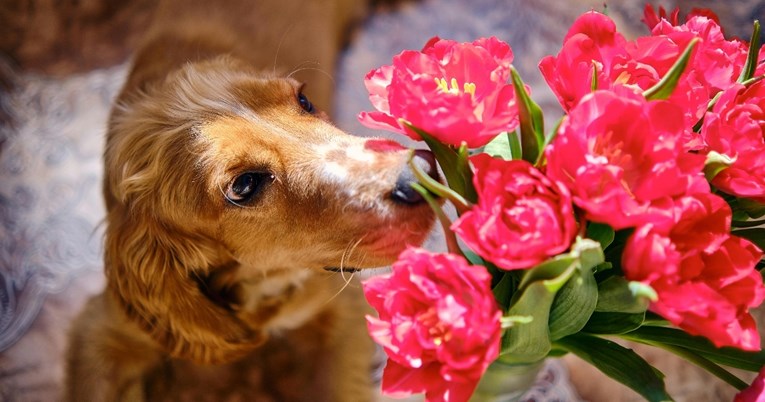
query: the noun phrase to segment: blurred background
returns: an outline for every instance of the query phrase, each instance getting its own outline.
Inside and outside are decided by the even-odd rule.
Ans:
[[[131,52],[149,20],[156,2],[152,0],[0,0],[0,401],[56,401],[64,375],[62,362],[69,322],[89,296],[101,290],[104,283],[101,264],[101,247],[103,208],[100,191],[103,136],[110,105],[125,78]],[[390,61],[402,49],[419,49],[433,35],[467,42],[491,34],[509,43],[514,51],[516,67],[532,89],[533,98],[554,115],[558,104],[540,76],[536,65],[543,56],[557,53],[569,25],[584,11],[605,9],[603,1],[577,0],[424,0],[377,4],[355,30],[337,66],[320,66],[337,88],[334,119],[339,127],[358,135],[387,136],[362,127],[355,118],[360,111],[371,109],[363,83],[365,73]],[[654,351],[640,351],[671,378],[670,392],[681,401],[730,400],[734,390],[698,370]],[[694,7],[707,7],[718,13],[727,35],[749,39],[753,19],[765,17],[765,0],[693,1],[654,1],[670,10],[679,5],[683,16]],[[574,358],[567,358],[568,374],[582,399],[597,401],[639,400],[637,395],[603,377]],[[626,0],[608,2],[607,11],[627,38],[649,33],[641,22],[645,1]]]

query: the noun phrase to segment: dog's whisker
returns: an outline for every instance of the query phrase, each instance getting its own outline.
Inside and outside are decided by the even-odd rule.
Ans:
[[[278,63],[278,58],[280,50],[285,38],[286,38],[290,31],[294,28],[295,24],[296,23],[293,23],[289,25],[281,36],[278,44],[274,59],[274,62],[272,72],[276,76],[276,72]]]
[[[302,62],[295,66],[287,76],[287,78],[290,78],[293,74],[297,72],[302,71],[303,68],[314,68],[310,66],[312,65],[316,66],[320,66],[320,62],[313,60],[307,60]]]
[[[347,277],[347,280],[344,276],[343,279],[343,286],[332,296],[327,300],[324,303],[325,305],[331,302],[336,298],[349,286],[352,281],[353,276],[352,275]]]
[[[303,71],[316,71],[324,75],[334,84],[335,80],[333,76],[329,73],[323,69],[319,68],[307,67],[302,67],[292,71],[287,77],[288,78],[297,73]]]
[[[343,279],[345,279],[344,273],[343,269],[345,265],[345,261],[349,260],[352,254],[358,246],[363,240],[363,236],[354,242],[350,242],[344,251],[341,257],[340,272],[342,276],[343,274]],[[348,280],[350,282],[350,276]]]
[[[336,298],[350,285],[353,278],[353,274],[346,276],[344,271],[345,263],[363,240],[363,236],[354,242],[350,242],[342,254],[339,268],[339,272],[342,278],[344,283],[342,287],[331,297],[325,302],[325,304],[329,303]]]

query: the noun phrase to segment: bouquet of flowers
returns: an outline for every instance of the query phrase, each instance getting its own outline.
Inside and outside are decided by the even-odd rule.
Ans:
[[[759,334],[750,311],[765,300],[762,272],[765,229],[765,54],[760,51],[758,22],[749,42],[725,37],[713,12],[695,9],[682,24],[677,10],[671,14],[647,6],[644,20],[652,33],[628,42],[605,14],[593,11],[580,16],[569,30],[559,54],[542,59],[538,68],[558,99],[565,115],[552,130],[545,130],[543,114],[512,65],[513,53],[508,44],[491,36],[465,44],[433,37],[421,51],[402,51],[390,64],[371,71],[364,79],[374,111],[360,113],[359,120],[367,126],[397,132],[426,143],[436,156],[447,183],[436,182],[417,169],[419,183],[413,184],[434,209],[444,229],[448,252],[438,253],[412,247],[402,253],[389,274],[366,280],[363,291],[379,316],[368,318],[369,333],[389,354],[382,381],[383,392],[397,397],[423,392],[429,401],[464,401],[473,397],[480,380],[489,367],[534,365],[548,357],[575,354],[652,401],[670,400],[661,374],[636,353],[611,339],[627,340],[662,348],[697,364],[740,390],[737,401],[765,400],[765,371],[750,385],[731,373],[725,366],[757,372],[765,365]],[[446,200],[455,206],[458,217],[454,222],[441,209]]]

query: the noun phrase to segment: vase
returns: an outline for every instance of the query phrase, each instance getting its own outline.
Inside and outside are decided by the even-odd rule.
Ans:
[[[537,376],[544,366],[544,360],[535,363],[527,364],[508,364],[500,361],[496,361],[490,364],[480,381],[473,395],[470,400],[472,402],[512,402],[519,401],[524,394],[534,385]]]

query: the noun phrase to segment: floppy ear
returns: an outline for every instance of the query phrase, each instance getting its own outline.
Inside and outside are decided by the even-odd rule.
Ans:
[[[265,340],[264,332],[244,322],[230,309],[216,303],[200,289],[198,278],[206,276],[214,267],[230,262],[220,257],[219,246],[202,233],[200,228],[209,228],[215,221],[204,204],[205,190],[201,173],[195,169],[198,154],[202,152],[194,133],[195,120],[203,113],[176,103],[190,96],[178,96],[168,89],[134,99],[130,104],[118,104],[112,114],[104,157],[105,166],[104,193],[107,209],[105,248],[105,267],[109,289],[130,318],[138,324],[171,355],[204,363],[225,362],[248,352]]]
[[[200,363],[222,363],[241,356],[265,341],[265,335],[260,331],[249,327],[230,310],[215,303],[203,293],[194,275],[205,275],[211,262],[209,256],[215,255],[216,251],[205,247],[206,240],[174,231],[170,232],[157,221],[132,214],[124,206],[119,206],[110,211],[105,246],[106,270],[109,288],[130,317],[172,356],[190,359]]]

